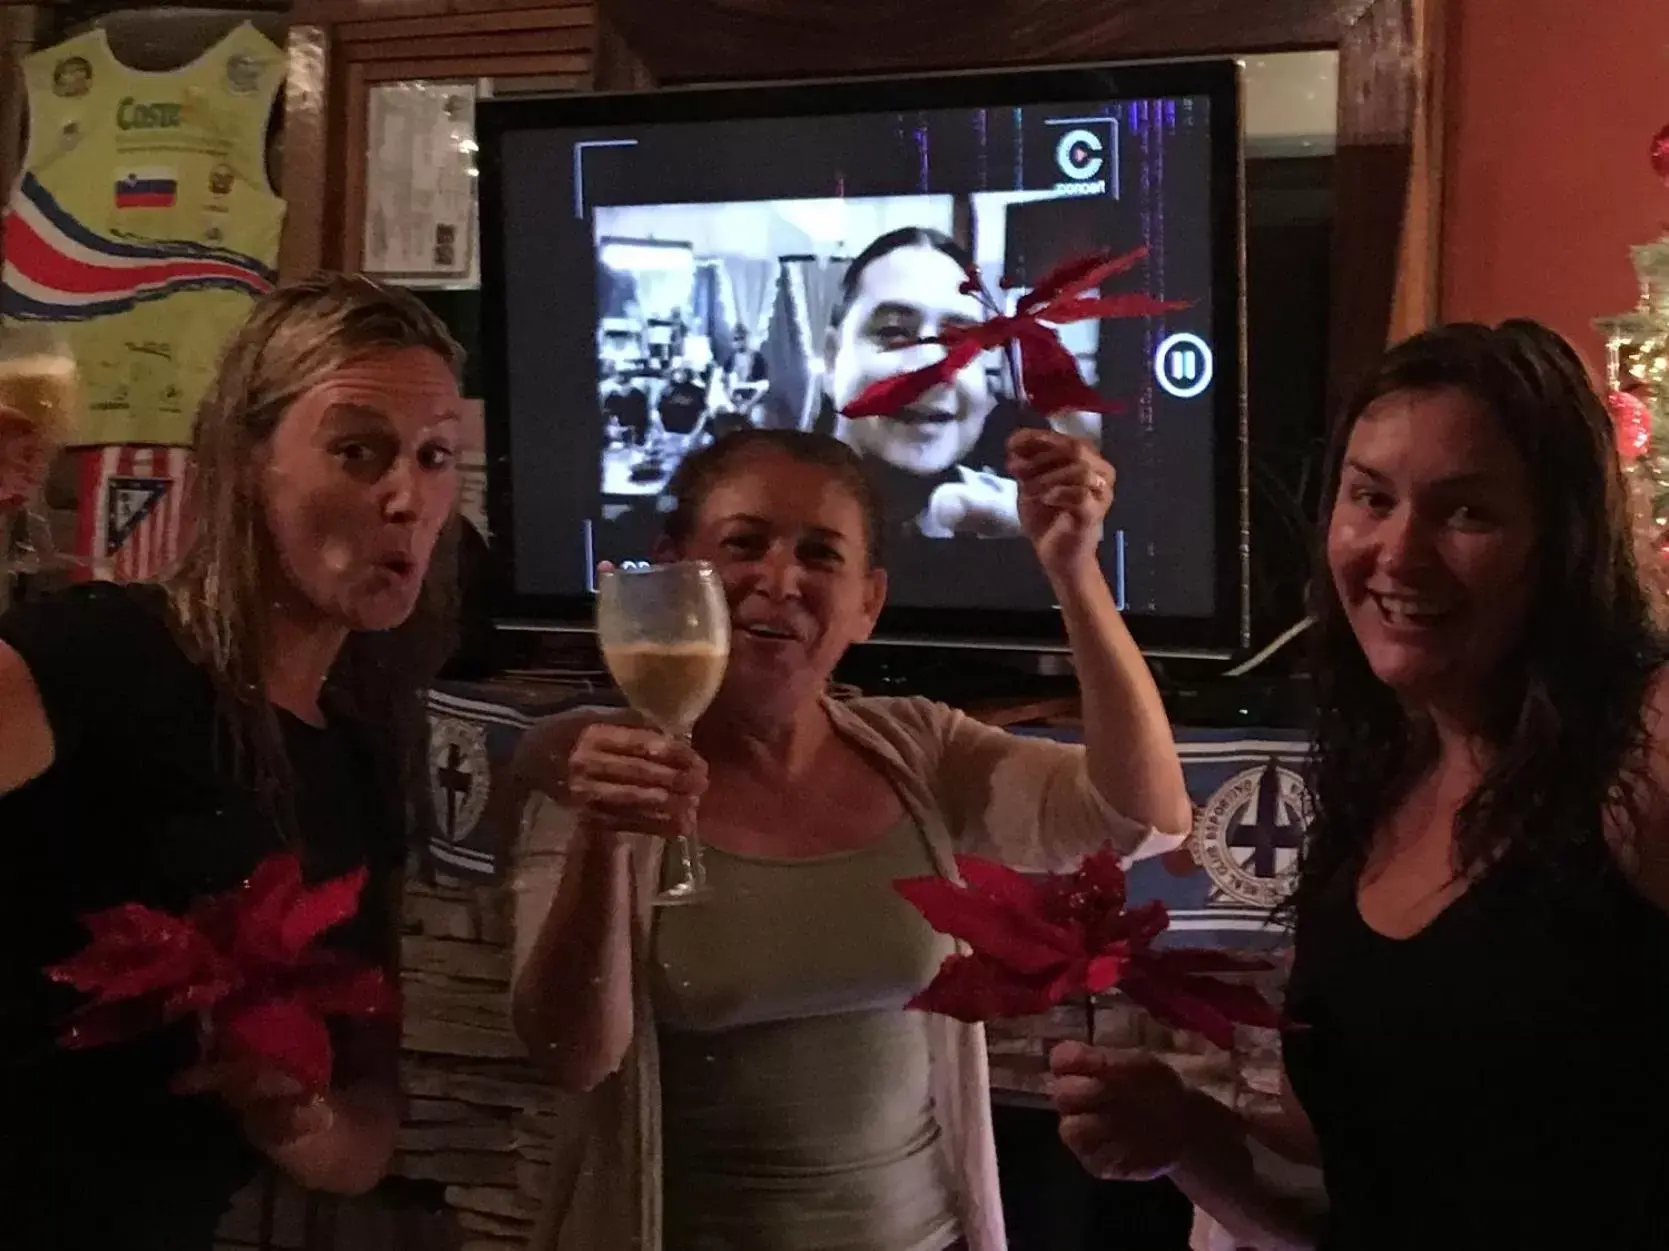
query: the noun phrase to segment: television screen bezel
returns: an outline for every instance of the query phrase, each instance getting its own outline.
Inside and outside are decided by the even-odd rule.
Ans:
[[[481,360],[487,459],[487,515],[506,592],[494,615],[505,629],[590,631],[595,602],[591,595],[531,594],[517,590],[515,564],[505,295],[502,140],[512,132],[945,109],[963,109],[1196,96],[1211,102],[1212,340],[1219,345],[1213,389],[1216,610],[1209,618],[1130,614],[1126,620],[1138,645],[1150,655],[1230,656],[1250,641],[1248,463],[1245,381],[1243,116],[1240,66],[1231,58],[1201,58],[784,82],[682,86],[647,92],[554,94],[483,99],[476,117],[482,308]],[[1057,611],[889,607],[883,614],[872,643],[1054,651],[1065,650],[1064,626]]]

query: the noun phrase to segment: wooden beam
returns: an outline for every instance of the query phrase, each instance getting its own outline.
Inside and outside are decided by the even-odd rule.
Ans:
[[[648,91],[658,85],[655,76],[631,48],[615,26],[602,13],[598,13],[594,26],[595,37],[592,88],[599,91]]]
[[[1390,342],[1431,321],[1437,310],[1438,215],[1441,204],[1441,131],[1428,79],[1441,38],[1440,0],[1376,0],[1350,27],[1340,45],[1338,124],[1329,379],[1330,410],[1336,413]]]
[[[345,162],[340,171],[342,206],[335,235],[341,258],[335,263],[345,270],[358,270],[362,264],[365,223],[369,199],[368,187],[369,83],[365,65],[350,61],[346,66],[345,80],[340,91],[340,131]],[[426,78],[430,75],[402,75],[399,77]]]
[[[443,16],[452,10],[447,0],[295,0],[291,12],[291,22],[327,26],[351,21],[368,20],[376,21],[429,16]]]
[[[1007,65],[1336,47],[1370,0],[1060,0],[916,0],[901,5],[890,0],[678,0],[673,21],[666,0],[602,0],[600,17],[612,23],[649,72],[662,82],[809,77]]]
[[[369,40],[354,45],[352,57],[357,62],[406,61],[433,58],[441,54],[449,58],[478,57],[528,56],[555,53],[590,52],[593,32],[587,27],[560,27],[502,32]]]
[[[527,8],[527,0],[450,0],[449,8],[453,12],[461,14],[480,13],[492,13]],[[549,0],[548,7],[555,8],[588,7],[591,0]]]
[[[473,35],[574,28],[590,29],[596,17],[592,5],[586,4],[560,7],[527,8],[491,13],[450,14],[442,16],[368,20],[342,23],[334,33],[346,48],[369,41],[421,38],[450,38]]]
[[[0,185],[11,188],[19,177],[26,147],[27,94],[21,61],[35,49],[39,17],[38,5],[6,6],[0,10]]]
[[[286,280],[306,276],[325,265],[327,231],[334,217],[329,190],[340,182],[332,176],[332,146],[330,134],[332,52],[330,35],[322,26],[294,25],[288,34],[282,158],[282,190],[287,206],[279,257],[280,276]]]
[[[514,55],[458,57],[448,55],[445,43],[438,43],[428,50],[430,55],[398,60],[359,60],[352,63],[366,72],[368,82],[385,82],[409,80],[454,80],[487,77],[527,77],[553,75],[589,75],[593,59],[589,50],[573,53],[539,53]]]
[[[360,21],[372,22],[453,15],[471,15],[521,11],[536,8],[558,11],[563,9],[588,7],[592,0],[547,0],[543,5],[534,0],[294,0],[290,15],[293,21],[323,24],[333,24]]]
[[[1448,0],[1419,0],[1414,13],[1415,54],[1419,63],[1412,133],[1411,174],[1396,295],[1392,310],[1389,339],[1396,342],[1434,324],[1440,319],[1442,214],[1444,201],[1446,46],[1452,6]]]

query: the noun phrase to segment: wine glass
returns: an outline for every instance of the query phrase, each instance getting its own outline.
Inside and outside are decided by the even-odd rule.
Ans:
[[[41,483],[52,454],[62,445],[79,420],[81,400],[80,377],[76,362],[60,332],[51,326],[10,323],[0,330],[0,497],[24,489],[28,494],[18,515],[8,520],[0,516],[0,574],[32,574],[78,561],[56,554],[48,521],[41,509]]]
[[[642,567],[604,569],[599,576],[597,630],[605,664],[630,705],[669,737],[687,742],[694,725],[711,703],[722,681],[730,645],[729,608],[718,572],[707,562],[683,562]],[[692,835],[678,838],[679,879],[656,898],[658,905],[682,904],[702,898],[709,892],[698,839]]]

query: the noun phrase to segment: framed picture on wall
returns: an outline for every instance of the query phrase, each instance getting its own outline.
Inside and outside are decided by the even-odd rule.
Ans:
[[[475,140],[475,108],[483,87],[478,80],[438,81],[377,82],[367,92],[365,192],[361,268],[367,274],[408,286],[475,286],[478,282]]]

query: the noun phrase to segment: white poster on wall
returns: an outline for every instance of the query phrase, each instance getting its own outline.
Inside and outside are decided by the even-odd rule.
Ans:
[[[409,81],[374,85],[369,92],[367,115],[366,207],[361,268],[368,274],[414,286],[430,284],[473,284],[476,280],[476,150],[474,119],[479,88],[476,82]]]

